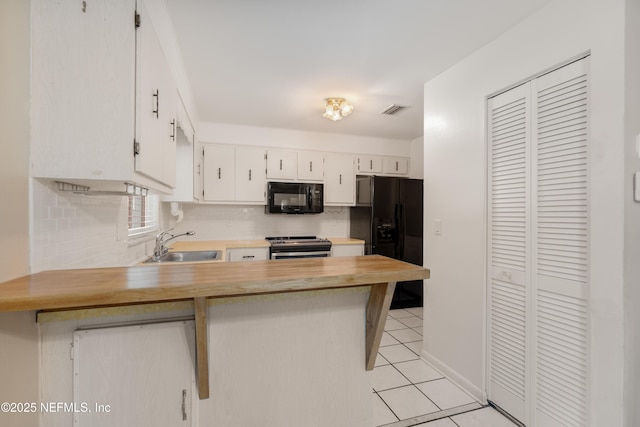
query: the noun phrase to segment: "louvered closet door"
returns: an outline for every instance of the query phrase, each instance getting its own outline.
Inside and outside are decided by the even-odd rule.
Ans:
[[[529,158],[528,151],[530,144],[530,85],[526,84],[488,100],[489,148],[489,233],[488,324],[489,328],[488,341],[488,391],[490,399],[518,419],[524,422],[528,384],[526,374],[528,369],[527,320],[528,282],[527,277],[529,253],[527,246],[529,240]]]
[[[588,107],[588,59],[583,59],[539,78],[533,81],[533,121],[535,194],[533,257],[534,273],[535,339],[534,378],[535,384],[535,426],[587,426],[587,415],[588,257],[588,149],[587,141]]]

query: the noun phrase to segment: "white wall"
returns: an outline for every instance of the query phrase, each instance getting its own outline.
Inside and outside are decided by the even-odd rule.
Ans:
[[[218,143],[270,147],[275,147],[335,152],[372,154],[383,155],[410,156],[411,152],[411,141],[405,140],[388,139],[329,133],[309,132],[296,130],[227,124],[222,123],[200,122],[198,129],[198,139],[204,143]]]
[[[0,146],[0,193],[3,197],[0,212],[0,283],[29,273],[29,129],[30,11],[29,2],[18,0],[0,1],[0,51],[2,55],[0,62],[0,127],[2,131]],[[0,402],[25,402],[38,401],[39,394],[38,339],[34,312],[0,313]],[[21,427],[37,425],[38,414],[10,414],[0,413],[0,424]]]
[[[625,137],[625,244],[625,290],[624,294],[625,308],[625,391],[624,410],[625,426],[640,426],[640,357],[640,312],[640,261],[640,203],[632,201],[633,186],[632,181],[633,174],[640,171],[640,154],[635,148],[636,140],[640,134],[640,2],[633,0],[626,0],[626,56],[625,79],[626,86]]]
[[[591,227],[591,368],[590,425],[622,426],[623,338],[623,262],[625,181],[623,119],[624,97],[624,0],[557,0],[425,85],[425,264],[433,271],[425,289],[424,353],[478,396],[485,390],[485,233],[486,216],[485,101],[487,96],[578,55],[591,51]],[[442,219],[442,235],[437,237],[431,232],[434,219]]]

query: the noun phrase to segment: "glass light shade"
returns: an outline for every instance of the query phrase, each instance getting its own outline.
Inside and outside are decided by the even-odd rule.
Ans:
[[[334,121],[338,121],[350,114],[353,110],[353,106],[349,104],[342,98],[327,98],[326,103],[325,112],[322,116]]]

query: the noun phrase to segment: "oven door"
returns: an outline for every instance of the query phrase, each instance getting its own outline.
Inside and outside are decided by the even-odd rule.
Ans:
[[[271,253],[271,259],[283,259],[304,258],[321,258],[330,256],[330,251],[311,251],[309,252],[277,252]]]

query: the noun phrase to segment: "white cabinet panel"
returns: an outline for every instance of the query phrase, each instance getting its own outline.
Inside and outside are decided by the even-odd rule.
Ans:
[[[92,187],[100,185],[114,189],[127,181],[167,193],[175,182],[175,146],[167,143],[175,114],[175,88],[165,59],[142,1],[138,1],[141,26],[135,29],[136,0],[111,1],[107,7],[89,3],[84,9],[75,3],[44,0],[32,3],[32,159],[34,176],[88,184]],[[149,112],[156,103],[152,88],[161,89],[161,110],[155,119],[157,126],[151,126],[149,118],[135,114],[142,111]],[[134,140],[138,141],[139,155],[135,155]]]
[[[204,144],[203,177],[204,201],[227,203],[265,204],[266,181],[265,170],[265,150],[260,148],[238,147],[230,145]]]
[[[393,175],[407,175],[409,171],[409,159],[405,157],[396,157],[385,156],[383,159],[383,173]]]
[[[324,153],[311,151],[298,151],[297,154],[298,165],[297,170],[297,178],[301,181],[323,181],[325,173],[324,168]]]
[[[269,257],[269,248],[230,248],[226,250],[226,261],[231,262],[247,261],[262,260],[267,260]]]
[[[195,352],[195,330],[193,321],[176,322],[81,330],[74,333],[73,361],[74,377],[74,401],[86,402],[90,411],[84,412],[79,411],[74,414],[74,425],[81,427],[122,426],[129,425],[154,427],[167,425],[187,427],[191,425],[192,413],[191,408],[195,382],[195,366],[192,356]],[[106,405],[101,408],[94,405]]]
[[[235,200],[235,151],[234,146],[204,144],[204,150],[203,169],[204,173],[203,178],[203,200],[208,201],[215,201],[226,202]]]
[[[239,202],[251,202],[264,204],[266,199],[265,150],[258,148],[245,148],[235,147],[235,172],[236,176],[235,183],[235,200]]]
[[[325,188],[324,201],[325,205],[355,205],[355,177],[354,156],[347,154],[343,154],[327,153],[325,157],[326,165]]]
[[[382,156],[366,155],[358,155],[357,160],[357,167],[358,173],[368,174],[371,173],[382,173]]]
[[[364,244],[362,243],[360,244],[352,244],[336,245],[332,245],[331,252],[331,257],[354,256],[364,256]]]
[[[267,152],[267,178],[272,179],[276,179],[293,180],[297,178],[297,152],[293,150],[285,150],[269,149]]]

